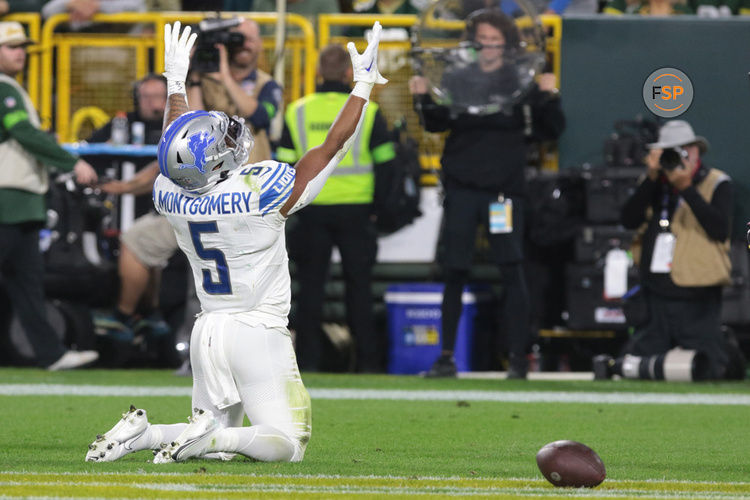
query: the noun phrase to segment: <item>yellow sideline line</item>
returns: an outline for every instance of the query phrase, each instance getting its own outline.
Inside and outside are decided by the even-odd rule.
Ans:
[[[339,486],[333,487],[289,487],[283,484],[268,486],[249,485],[232,489],[191,488],[187,486],[171,488],[166,487],[152,489],[147,485],[118,485],[104,484],[92,486],[68,485],[53,484],[27,486],[3,485],[3,498],[37,496],[54,497],[58,498],[68,496],[79,498],[212,498],[329,498],[343,495],[347,497],[368,498],[404,498],[418,496],[422,498],[464,498],[468,497],[493,499],[566,497],[571,498],[613,498],[688,499],[724,499],[731,500],[748,497],[738,495],[695,493],[644,492],[628,490],[623,491],[553,490],[552,487],[545,489],[524,489],[508,488],[479,491],[463,489],[437,488],[433,490],[420,489],[416,490],[389,488],[366,488]]]
[[[542,481],[537,478],[512,477],[508,478],[480,477],[465,478],[458,476],[413,476],[391,475],[352,475],[330,474],[303,474],[261,473],[250,472],[241,474],[224,472],[212,472],[208,477],[237,478],[244,481],[248,478],[307,479],[315,479],[339,481],[344,480],[382,480],[405,481],[409,480],[420,481],[475,481],[525,483],[531,481]],[[637,485],[643,485],[648,486],[653,484],[668,485],[679,485],[683,484],[712,486],[719,485],[730,485],[745,488],[750,492],[750,481],[709,481],[701,480],[697,481],[677,479],[654,479],[636,480],[608,479],[607,483],[617,483],[630,486]],[[89,477],[92,473],[86,472],[48,472],[26,471],[0,471],[0,476],[4,475],[11,476],[15,475],[40,477],[41,476],[69,477],[80,476]],[[151,472],[151,476],[177,479],[194,477],[196,473],[178,472]],[[136,473],[124,472],[114,472],[103,470],[95,472],[97,476],[116,476],[139,477]],[[92,469],[105,466],[91,464]]]
[[[345,494],[367,497],[390,496],[451,497],[457,496],[488,497],[545,497],[561,495],[570,497],[645,498],[747,498],[750,493],[750,483],[717,482],[608,480],[595,489],[561,489],[553,487],[541,479],[447,478],[428,478],[353,476],[194,474],[151,473],[147,474],[111,473],[40,473],[0,472],[0,495],[4,497],[29,496],[52,496],[150,498],[154,497],[175,498],[242,498],[253,492],[268,495],[316,497]]]

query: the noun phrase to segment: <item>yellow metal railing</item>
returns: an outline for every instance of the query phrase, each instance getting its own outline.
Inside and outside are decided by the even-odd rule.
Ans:
[[[540,18],[543,26],[546,30],[546,52],[551,57],[552,71],[557,76],[558,86],[561,78],[561,54],[562,32],[562,18],[558,15],[542,15]]]
[[[342,37],[333,37],[331,34],[331,26],[342,26],[349,27],[353,26],[367,28],[372,27],[375,21],[379,21],[384,28],[398,27],[409,28],[415,25],[418,21],[419,17],[415,15],[387,15],[353,14],[323,14],[318,16],[318,40],[320,49],[332,42],[338,42],[342,39],[349,40],[348,38]],[[352,40],[362,46],[366,43],[362,40]]]
[[[73,88],[74,83],[81,85],[81,81],[75,81],[72,71],[72,55],[75,49],[88,50],[92,48],[113,48],[112,39],[75,36],[71,36],[60,40],[56,43],[57,53],[57,70],[56,74],[57,88],[56,106],[55,111],[57,119],[56,131],[61,139],[66,142],[72,142],[78,139],[71,134],[70,122],[73,112],[71,104],[74,95]],[[122,74],[122,85],[116,88],[126,95],[131,83],[148,73],[148,49],[153,47],[153,41],[147,38],[131,38],[119,37],[117,41],[117,49],[130,48],[135,54],[135,64],[130,74]]]
[[[72,33],[56,33],[57,27],[69,21],[66,14],[54,15],[43,24],[38,13],[19,13],[3,17],[26,25],[30,38],[39,42],[29,48],[29,59],[25,73],[18,78],[26,86],[32,101],[40,112],[43,128],[55,128],[62,140],[76,140],[73,132],[79,130],[81,124],[70,127],[75,110],[88,106],[97,106],[110,113],[122,108],[132,83],[150,71],[159,72],[163,71],[164,24],[178,20],[189,25],[216,14],[197,12],[156,12],[96,15],[93,20],[98,23],[150,26],[154,32],[137,34],[117,33],[84,34]],[[406,116],[410,134],[421,138],[422,164],[426,170],[437,170],[442,146],[442,135],[428,134],[422,130],[413,111],[406,84],[413,72],[407,51],[410,47],[407,35],[381,41],[381,63],[391,82],[387,87],[376,87],[374,94],[390,123]],[[285,22],[297,28],[294,35],[287,37],[285,48],[287,52],[286,71],[287,77],[284,87],[284,102],[289,102],[314,91],[316,74],[316,35],[310,22],[302,16],[287,13]],[[396,15],[386,16],[351,14],[319,15],[317,39],[318,48],[333,43],[355,42],[361,51],[365,41],[359,36],[349,38],[332,34],[332,27],[369,28],[377,19],[386,28],[410,28],[420,21],[416,15]],[[560,16],[542,15],[540,20],[547,33],[546,48],[553,72],[560,78],[562,23]],[[105,60],[111,54],[118,55],[117,51],[104,54],[104,62],[98,60],[79,67],[75,63],[98,48],[119,49],[120,62],[127,61],[127,66],[117,67],[115,61]],[[276,13],[231,13],[251,18],[263,25],[274,25],[278,19]],[[120,71],[117,81],[97,85],[97,75],[106,70],[110,73]],[[556,168],[556,155],[545,153],[542,158],[545,168]],[[263,40],[264,54],[274,50],[274,39],[267,35]],[[449,27],[459,29],[464,25],[461,21],[453,21]],[[81,70],[87,74],[79,78]]]
[[[178,20],[185,24],[197,23],[206,17],[214,17],[213,13],[189,12],[156,12],[146,13],[97,14],[92,20],[97,23],[108,23],[118,25],[148,25],[153,27],[153,34],[102,33],[96,34],[56,33],[55,29],[69,20],[67,13],[53,16],[44,23],[41,36],[41,96],[39,107],[43,127],[52,128],[53,104],[53,55],[57,52],[57,70],[54,74],[56,79],[55,128],[62,140],[77,140],[71,133],[70,121],[73,113],[72,99],[75,92],[73,75],[71,71],[74,53],[100,47],[133,51],[134,62],[130,72],[125,71],[119,83],[125,82],[129,85],[150,71],[163,72],[164,43],[162,34],[166,23]],[[296,14],[286,14],[286,23],[300,28],[301,34],[287,40],[287,48],[291,54],[292,68],[290,81],[286,88],[285,100],[292,100],[314,91],[316,58],[315,35],[312,26],[306,18]],[[275,24],[278,16],[274,13],[231,13],[253,19],[260,24]],[[263,48],[273,48],[273,40],[264,39]],[[87,102],[82,105],[102,105],[97,102]],[[153,60],[153,68],[148,62]]]
[[[69,142],[75,142],[79,137],[79,132],[85,124],[90,123],[92,131],[93,130],[100,128],[107,124],[110,118],[108,114],[103,110],[95,106],[88,106],[77,109],[73,114],[71,120],[71,126],[70,136],[74,139]]]
[[[440,153],[442,149],[442,134],[432,134],[425,131],[418,125],[418,119],[412,108],[411,97],[408,92],[407,83],[413,72],[408,60],[407,51],[411,48],[408,33],[394,39],[384,39],[380,45],[380,64],[385,64],[384,73],[390,81],[387,89],[376,88],[373,97],[379,103],[389,122],[393,122],[403,117],[407,119],[409,135],[419,138],[422,165],[425,170],[434,171],[440,168]],[[379,21],[385,30],[392,28],[403,28],[408,30],[419,22],[419,15],[392,15],[388,16],[355,14],[328,14],[318,16],[318,44],[320,49],[330,43],[345,44],[351,38],[332,35],[332,26],[369,28],[375,21]],[[541,15],[540,21],[547,35],[545,48],[554,73],[560,79],[562,20],[558,15]],[[541,151],[541,160],[543,169],[557,169],[557,157],[556,152]],[[446,29],[460,30],[465,26],[463,21],[436,20],[435,26]],[[437,180],[433,174],[427,174],[423,176],[423,183],[432,184]],[[359,37],[351,40],[356,43],[359,50],[364,49],[365,40]],[[525,21],[521,20],[518,24],[522,26]],[[405,60],[408,64],[398,64]]]
[[[319,16],[318,27],[318,46],[322,48],[330,43],[340,43],[349,39],[343,37],[331,35],[331,26],[344,26],[371,27],[375,21],[380,21],[384,28],[393,27],[411,28],[420,20],[418,15],[392,15],[388,16],[355,14],[325,14]],[[561,60],[562,18],[557,15],[545,15],[540,15],[540,21],[546,32],[546,50],[552,59],[552,70],[560,80]],[[390,48],[409,49],[411,44],[407,41],[393,42],[384,41],[381,45],[386,50]],[[442,20],[437,26],[444,28],[460,29],[465,24],[461,21],[446,21]],[[364,41],[355,40],[359,48],[364,45]]]
[[[37,110],[40,108],[40,69],[42,48],[39,44],[41,37],[41,16],[37,13],[16,13],[3,16],[3,21],[16,21],[26,25],[29,37],[36,43],[28,48],[28,57],[25,74],[25,82],[23,81],[23,75],[20,75],[19,82],[26,87],[32,102]]]
[[[419,139],[420,147],[420,159],[423,169],[427,172],[432,172],[440,168],[439,160],[442,147],[442,134],[429,134],[420,127],[417,116],[413,111],[411,97],[408,91],[407,83],[413,72],[407,52],[411,47],[408,33],[404,33],[397,41],[385,36],[380,43],[379,58],[380,68],[389,80],[389,84],[384,88],[377,85],[373,93],[373,100],[379,103],[381,110],[389,123],[406,118],[408,135]],[[359,51],[363,50],[367,42],[361,37],[353,38],[332,35],[332,26],[369,28],[378,20],[385,30],[396,28],[409,29],[419,21],[419,15],[392,15],[388,16],[357,14],[328,14],[318,16],[318,43],[320,49],[331,43],[344,44],[351,40],[355,42]],[[433,185],[438,181],[433,173],[425,173],[422,177],[422,184]]]

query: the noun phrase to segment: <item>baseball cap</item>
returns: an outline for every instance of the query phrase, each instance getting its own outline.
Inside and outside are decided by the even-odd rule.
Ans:
[[[696,136],[692,128],[688,122],[681,120],[672,120],[663,125],[659,131],[658,142],[654,143],[648,145],[649,149],[665,149],[692,144],[697,144],[702,152],[706,152],[709,146],[708,140],[701,136]]]
[[[24,28],[19,22],[11,21],[4,22],[0,22],[0,45],[25,45],[35,43],[27,37]]]

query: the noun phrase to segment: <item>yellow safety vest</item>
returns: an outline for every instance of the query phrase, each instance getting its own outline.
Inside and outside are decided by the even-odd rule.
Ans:
[[[318,205],[351,204],[361,204],[372,203],[374,191],[373,153],[369,147],[375,117],[378,107],[376,103],[369,102],[362,125],[349,150],[327,181],[325,186],[312,203]],[[299,99],[289,105],[285,114],[285,121],[294,145],[294,149],[284,148],[277,148],[277,160],[289,163],[295,163],[310,149],[322,144],[333,122],[350,94],[339,92],[318,92]]]

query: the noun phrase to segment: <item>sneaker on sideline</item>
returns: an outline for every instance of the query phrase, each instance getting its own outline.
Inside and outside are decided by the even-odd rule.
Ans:
[[[192,457],[196,457],[205,455],[213,435],[219,428],[219,424],[210,410],[206,410],[194,408],[193,416],[189,418],[189,424],[181,434],[171,443],[165,446],[155,454],[153,462],[158,464],[163,463],[170,463],[185,460]]]
[[[157,312],[150,315],[137,321],[133,327],[134,334],[140,334],[142,330],[146,329],[155,337],[160,337],[168,335],[172,330],[161,314]]]
[[[453,378],[457,376],[457,370],[454,358],[448,355],[441,355],[432,366],[429,371],[425,372],[423,376],[427,378]]]
[[[528,360],[524,357],[511,354],[509,357],[509,365],[506,378],[508,380],[527,380],[528,364]]]
[[[507,372],[506,380],[527,380],[527,371],[521,368],[510,367]]]
[[[89,450],[86,455],[85,462],[110,462],[118,459],[123,456],[136,450],[131,447],[133,441],[142,435],[148,427],[148,423],[146,411],[142,409],[138,409],[131,405],[129,411],[123,414],[121,419],[107,432],[103,435],[98,435],[96,440],[89,445]]]
[[[92,318],[94,326],[94,330],[97,335],[107,336],[119,341],[126,342],[131,342],[134,338],[134,332],[132,326],[121,321],[116,317],[114,313],[108,312],[94,312]]]
[[[56,371],[80,368],[94,362],[99,358],[99,354],[97,351],[91,350],[82,351],[68,350],[56,361],[47,367],[47,371]]]

